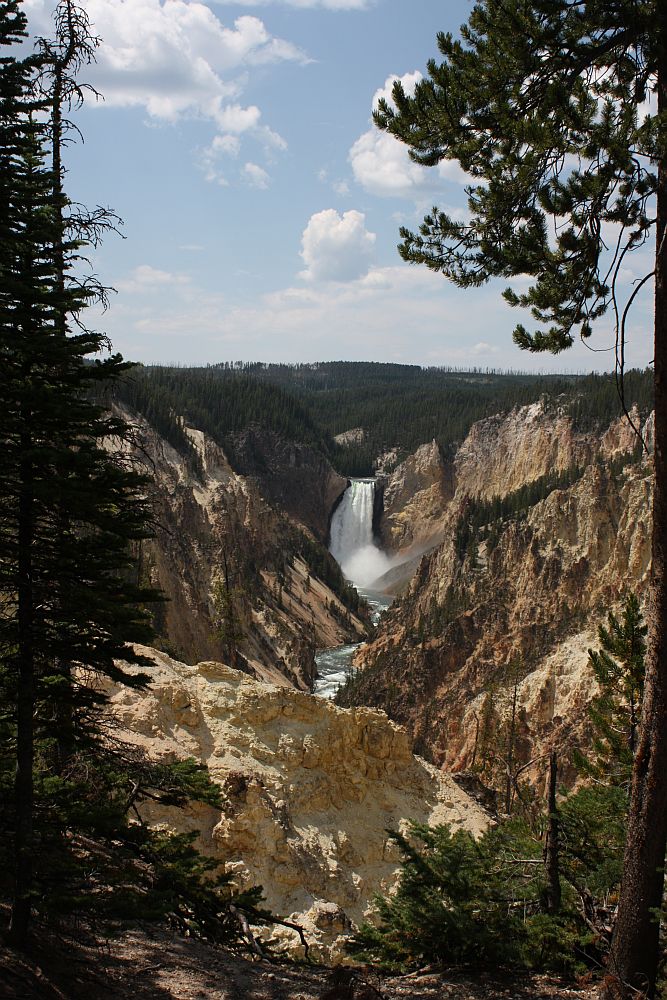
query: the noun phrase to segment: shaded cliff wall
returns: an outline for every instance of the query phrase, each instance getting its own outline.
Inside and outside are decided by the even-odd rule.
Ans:
[[[242,640],[239,644],[243,668],[256,677],[309,690],[314,676],[314,653],[317,648],[357,640],[365,634],[366,626],[344,603],[345,593],[336,594],[309,562],[326,565],[329,556],[307,527],[266,501],[257,482],[236,473],[221,448],[198,429],[185,428],[199,455],[202,475],[193,473],[187,460],[144,421],[133,418],[141,441],[134,454],[151,479],[157,536],[142,547],[142,573],[164,592],[168,600],[155,611],[157,643],[187,661],[225,657],[225,647],[215,629],[214,583],[224,577],[225,562]],[[330,466],[325,477],[332,479]]]
[[[252,477],[264,498],[308,527],[322,543],[326,544],[331,511],[347,487],[347,479],[336,473],[326,458],[308,446],[286,441],[273,432],[252,426],[232,438],[230,457],[235,469],[245,477]]]

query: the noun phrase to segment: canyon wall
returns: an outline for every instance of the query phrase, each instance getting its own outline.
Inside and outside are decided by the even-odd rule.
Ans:
[[[447,776],[412,754],[406,733],[380,713],[367,708],[341,710],[328,701],[286,688],[261,683],[216,661],[187,666],[160,652],[141,648],[155,660],[150,689],[144,692],[111,685],[111,709],[119,728],[118,735],[161,759],[192,757],[204,762],[223,791],[223,811],[199,804],[184,812],[147,803],[141,807],[145,820],[200,832],[198,846],[232,874],[238,886],[262,884],[268,906],[278,915],[298,920],[306,929],[317,959],[339,960],[345,935],[371,911],[374,893],[387,891],[395,881],[399,855],[386,830],[405,829],[408,819],[431,823],[446,822],[479,834],[489,820],[481,808]],[[294,932],[280,930],[292,950],[299,947]]]
[[[156,644],[189,662],[210,658],[229,658],[229,650],[216,624],[221,618],[220,589],[231,604],[234,628],[238,635],[236,664],[253,676],[309,690],[315,674],[314,650],[361,639],[368,626],[352,612],[337,569],[309,526],[265,499],[257,478],[243,476],[233,469],[221,448],[200,430],[185,428],[198,459],[198,469],[193,469],[191,457],[174,449],[145,421],[128,412],[124,413],[134,424],[137,442],[132,455],[149,476],[156,527],[156,537],[142,545],[140,570],[145,580],[162,589],[168,600],[155,608]],[[292,473],[295,482],[303,475],[310,484],[320,479],[319,500],[328,502],[347,483],[317,454],[309,465],[304,454]]]
[[[519,754],[526,763],[555,743],[567,748],[582,739],[586,724],[585,708],[594,690],[586,649],[596,644],[596,627],[629,589],[644,593],[649,572],[651,483],[649,463],[638,459],[634,431],[620,419],[600,435],[577,433],[571,419],[553,406],[539,403],[476,423],[449,465],[441,458],[439,479],[435,478],[439,460],[433,450],[424,488],[404,495],[392,485],[408,478],[400,467],[386,485],[385,537],[401,544],[406,536],[401,523],[409,524],[412,535],[441,533],[442,543],[422,560],[415,577],[371,642],[360,649],[355,662],[360,671],[344,696],[345,703],[376,705],[407,726],[418,752],[447,767],[466,770],[476,761],[482,716],[493,698],[494,725],[500,725],[517,681]],[[435,481],[445,499],[438,514],[430,492]],[[419,496],[425,497],[423,527],[419,525]],[[494,498],[510,500],[503,508]],[[644,432],[650,443],[650,420]]]
[[[425,444],[398,466],[392,474],[380,478],[380,490],[382,497],[382,513],[379,532],[383,547],[387,550],[407,557],[427,548],[442,540],[445,525],[444,514],[455,492],[454,465],[444,458],[435,440],[429,444]]]
[[[233,464],[239,473],[254,480],[265,499],[308,527],[321,542],[326,544],[328,534],[330,513],[347,486],[347,480],[338,474],[323,455],[306,445],[286,441],[274,432],[255,426],[233,436],[231,445]]]

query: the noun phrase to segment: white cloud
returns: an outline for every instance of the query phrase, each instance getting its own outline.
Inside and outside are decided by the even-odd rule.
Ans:
[[[321,8],[336,11],[366,10],[372,6],[374,0],[215,0],[221,4],[234,4],[240,6],[267,6],[278,3],[302,9]]]
[[[223,135],[217,135],[214,139],[209,148],[212,154],[216,155],[221,154],[234,157],[238,156],[240,149],[240,140],[238,135],[228,134]]]
[[[187,275],[169,272],[159,269],[147,264],[143,264],[136,267],[129,277],[117,283],[117,290],[128,293],[148,293],[162,290],[166,287],[185,286],[190,284],[190,279]]]
[[[264,189],[268,188],[270,179],[268,174],[263,168],[256,164],[248,161],[244,166],[244,175],[248,183],[252,186],[260,189]]]
[[[492,355],[496,355],[500,353],[500,349],[497,345],[493,345],[485,341],[481,341],[473,345],[470,351],[471,356],[478,358],[479,357],[487,357]]]
[[[343,179],[335,180],[330,180],[329,173],[326,168],[320,168],[317,173],[317,178],[320,183],[330,184],[332,190],[340,196],[345,196],[349,195],[350,191],[349,185],[347,181]]]
[[[302,235],[302,248],[301,255],[306,265],[306,270],[299,275],[307,280],[349,282],[364,276],[368,272],[376,235],[367,231],[365,227],[365,215],[355,210],[350,210],[341,215],[334,209],[328,209],[312,215]]]
[[[356,181],[370,193],[382,196],[404,197],[420,199],[430,192],[441,187],[443,180],[465,185],[469,178],[455,161],[444,161],[434,168],[426,168],[410,160],[407,146],[396,139],[389,133],[381,131],[374,126],[359,137],[350,149],[349,159]],[[393,75],[387,78],[383,87],[374,94],[372,105],[375,110],[381,97],[393,105],[391,93],[395,81],[400,80],[407,94],[413,93],[416,85],[422,78],[422,74],[416,71],[400,77]]]
[[[238,135],[257,127],[261,116],[260,110],[255,106],[243,107],[238,104],[233,104],[220,109],[215,115],[215,122],[224,134]]]
[[[143,109],[152,119],[169,122],[190,118],[209,121],[219,134],[215,139],[231,142],[225,152],[234,152],[230,137],[251,135],[267,149],[286,149],[285,140],[260,121],[262,112],[254,105],[244,107],[239,100],[255,66],[288,61],[304,63],[309,60],[297,46],[271,35],[259,18],[249,15],[238,16],[231,27],[225,26],[207,5],[196,0],[87,0],[86,7],[94,31],[102,40],[95,63],[87,69],[86,78],[105,97],[102,105]],[[51,33],[52,0],[25,0],[31,28],[34,32]],[[215,154],[224,147],[211,147]]]

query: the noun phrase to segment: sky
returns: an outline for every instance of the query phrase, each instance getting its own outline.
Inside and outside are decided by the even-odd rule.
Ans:
[[[512,344],[511,331],[526,315],[503,304],[501,282],[463,291],[427,269],[402,263],[396,249],[401,224],[414,229],[432,206],[464,210],[466,178],[454,162],[426,169],[411,162],[404,146],[372,125],[374,103],[400,77],[408,89],[437,54],[437,31],[457,31],[471,10],[466,0],[83,0],[99,44],[96,61],[79,75],[101,93],[75,114],[83,139],[67,148],[67,192],[74,201],[112,207],[123,220],[122,236],[109,235],[91,257],[95,273],[114,290],[108,311],[93,320],[126,358],[147,363],[205,364],[226,361],[308,362],[341,359],[468,367],[578,372],[613,368],[611,321],[603,320],[590,349],[579,343],[559,357],[526,354]],[[651,361],[651,290],[638,300],[629,324],[628,365],[643,367]],[[23,0],[32,33],[49,36],[54,0]],[[630,282],[650,269],[637,253],[625,278]]]

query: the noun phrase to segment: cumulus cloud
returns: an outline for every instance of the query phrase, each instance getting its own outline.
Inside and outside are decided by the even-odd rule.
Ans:
[[[455,161],[444,161],[435,168],[427,168],[415,163],[410,159],[407,147],[388,133],[373,127],[358,138],[350,149],[349,158],[355,180],[369,192],[380,196],[422,198],[446,181],[464,184],[470,179]],[[406,93],[412,94],[422,75],[419,71],[401,76],[393,75],[387,78],[383,87],[374,94],[372,105],[375,110],[381,97],[393,105],[391,93],[395,81],[400,80]]]
[[[353,209],[340,215],[335,209],[328,209],[312,215],[303,233],[301,255],[307,267],[299,276],[314,281],[349,282],[364,276],[368,272],[376,236],[365,228],[365,215]]]
[[[85,77],[102,93],[106,106],[141,108],[153,119],[169,122],[190,118],[209,121],[217,134],[211,146],[211,156],[221,151],[234,152],[233,138],[249,134],[266,148],[284,149],[285,140],[262,122],[260,109],[253,105],[244,106],[240,100],[254,66],[288,61],[305,63],[309,60],[298,47],[285,40],[272,36],[259,18],[249,15],[238,16],[231,27],[225,26],[207,5],[196,0],[87,0],[86,7],[95,33],[102,39],[95,64],[90,67]],[[52,0],[26,0],[25,5],[33,30],[47,34],[51,31]],[[215,147],[215,140],[222,140],[223,146]]]

